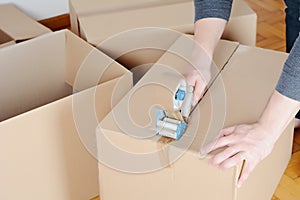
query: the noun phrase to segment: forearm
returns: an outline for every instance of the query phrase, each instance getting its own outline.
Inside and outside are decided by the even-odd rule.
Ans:
[[[222,35],[227,22],[226,20],[218,18],[206,18],[198,20],[195,24],[194,31],[194,38],[197,43],[207,53],[209,57],[212,57],[214,50],[216,47]]]
[[[205,91],[206,86],[210,83],[211,77],[211,64],[214,51],[220,39],[230,15],[232,0],[194,0],[195,10],[194,42],[195,40],[193,51],[191,55],[190,66],[187,67],[184,73],[185,76],[189,85],[193,85],[195,87],[193,104],[194,106],[203,95]]]
[[[232,5],[232,0],[194,0],[195,14],[195,28],[194,26],[195,39],[207,52],[211,57],[214,50],[224,30],[226,23],[229,19],[230,14]]]
[[[275,143],[288,124],[298,111],[300,107],[300,102],[297,101],[287,97],[283,95],[276,91],[272,94],[272,95],[264,111],[259,120],[258,124],[261,125],[268,135],[269,133],[270,135],[270,141],[271,143]]]
[[[300,101],[300,39],[298,35],[298,39],[295,42],[290,54],[286,62],[285,63],[283,70],[277,85],[276,90],[283,95],[297,101]]]

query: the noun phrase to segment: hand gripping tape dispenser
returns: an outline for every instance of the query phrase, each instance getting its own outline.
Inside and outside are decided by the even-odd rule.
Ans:
[[[162,109],[156,109],[156,135],[163,136],[179,140],[185,132],[188,125],[188,121],[192,106],[194,87],[192,86],[188,86],[184,80],[181,80],[173,97],[173,108],[178,111],[171,113]]]

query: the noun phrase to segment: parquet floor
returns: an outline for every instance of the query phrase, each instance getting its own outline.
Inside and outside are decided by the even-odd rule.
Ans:
[[[281,51],[285,51],[285,15],[284,11],[285,7],[283,0],[245,0],[250,6],[258,15],[257,34],[257,46],[259,47]],[[300,130],[297,130],[295,134],[293,150],[293,154],[290,162],[272,199],[273,200],[300,200]],[[91,200],[99,200],[99,197],[97,197]]]
[[[257,31],[257,46],[259,47],[281,51],[285,51],[285,15],[284,11],[285,7],[283,0],[245,0],[249,5],[257,14],[258,18]]]

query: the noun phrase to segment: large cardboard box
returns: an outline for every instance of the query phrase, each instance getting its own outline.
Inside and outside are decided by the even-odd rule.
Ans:
[[[0,199],[8,199],[12,200],[27,199],[88,200],[98,195],[98,174],[97,161],[95,157],[95,150],[91,142],[96,146],[94,131],[97,125],[111,109],[126,93],[132,86],[132,74],[122,66],[69,31],[64,30],[57,32],[51,33],[5,48],[0,49],[0,72],[1,76],[0,83],[0,90],[2,94],[0,98],[0,178]],[[85,115],[81,118],[82,111],[88,111],[92,110],[94,115]],[[94,123],[94,127],[88,126],[90,123]]]
[[[97,45],[106,38],[119,32],[134,28],[150,26],[167,27],[172,27],[188,33],[193,33],[193,25],[194,9],[192,1],[186,0],[171,0],[163,1],[159,0],[143,1],[129,0],[131,1],[108,1],[90,0],[86,1],[80,0],[69,0],[70,9],[71,23],[72,31],[84,38],[89,42],[95,45]],[[239,42],[242,44],[255,46],[256,40],[256,26],[257,18],[256,13],[242,0],[237,1],[233,1],[231,17],[222,37],[224,38]],[[111,26],[111,24],[116,24],[119,26]],[[180,15],[178,15],[178,10],[180,10]]]
[[[12,4],[0,4],[0,48],[6,46],[26,40],[33,38],[46,33],[51,32],[51,30],[35,21]]]
[[[153,117],[153,107],[159,105],[167,109],[171,108],[170,95],[166,94],[172,87],[165,89],[168,83],[173,84],[170,74],[175,73],[180,74],[180,69],[176,64],[180,58],[174,60],[174,56],[162,58],[164,65],[158,61],[124,98],[100,124],[97,131],[97,135],[99,167],[100,195],[101,199],[178,199],[243,200],[258,199],[267,200],[271,198],[288,163],[291,153],[293,127],[291,123],[279,139],[270,155],[258,165],[242,188],[238,190],[236,184],[242,168],[242,164],[224,171],[208,165],[207,161],[216,151],[204,157],[199,153],[202,147],[214,141],[221,128],[241,123],[249,123],[257,121],[274,89],[288,54],[240,45],[228,59],[194,112],[185,135],[178,141],[173,141],[155,136],[155,112]],[[222,52],[227,52],[227,46],[223,46]],[[165,76],[165,80],[160,79]],[[152,82],[148,80],[158,80]],[[125,104],[128,108],[124,109]],[[127,125],[122,122],[126,121]]]
[[[133,69],[134,67],[144,65],[139,70],[145,71],[151,67],[181,34],[174,31],[162,29],[163,28],[171,28],[177,31],[193,34],[194,10],[193,2],[185,0],[174,0],[162,1],[158,0],[144,1],[137,1],[133,0],[127,1],[109,1],[90,0],[86,1],[80,0],[70,0],[70,11],[72,30],[86,40],[113,58],[129,69]],[[224,33],[223,37],[227,39],[240,42],[247,45],[255,46],[256,38],[256,15],[243,0],[233,2],[232,14]],[[155,30],[150,28],[144,27],[160,27]],[[132,29],[139,29],[134,31],[128,31]]]

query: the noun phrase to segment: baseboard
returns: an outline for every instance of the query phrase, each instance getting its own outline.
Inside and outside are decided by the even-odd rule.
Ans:
[[[65,14],[61,15],[46,19],[38,21],[40,23],[49,28],[53,31],[62,30],[60,29],[70,28],[70,15],[69,14]]]

